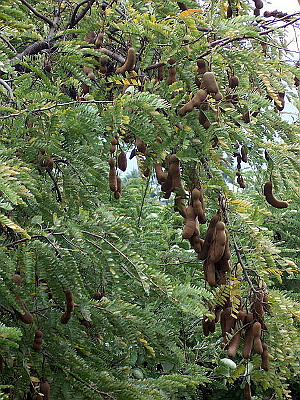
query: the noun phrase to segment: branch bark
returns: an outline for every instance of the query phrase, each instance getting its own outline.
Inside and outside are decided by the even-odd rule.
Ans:
[[[12,101],[14,98],[14,96],[12,88],[4,81],[6,80],[0,79],[0,83],[8,92],[9,97]]]
[[[77,6],[76,14],[73,13],[72,17],[66,28],[68,28],[70,29],[77,25],[78,23],[85,15],[91,8],[95,0],[88,0],[88,4],[86,6],[76,18],[76,15],[78,10],[80,6],[86,3],[86,1],[84,1]]]
[[[25,0],[20,0],[22,4],[23,4],[35,15],[39,18],[41,19],[49,25],[51,29],[53,26],[53,22],[45,16],[40,13]]]

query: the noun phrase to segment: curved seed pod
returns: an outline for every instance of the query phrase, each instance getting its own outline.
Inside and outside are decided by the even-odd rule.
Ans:
[[[101,300],[105,295],[105,293],[103,292],[95,292],[93,295],[93,299],[97,300]]]
[[[167,177],[167,175],[162,169],[162,163],[158,163],[154,165],[155,172],[158,183],[161,184],[166,181]]]
[[[263,349],[261,339],[261,326],[260,322],[256,321],[253,325],[253,335],[254,339],[253,346],[254,351],[258,354],[262,354],[263,353]]]
[[[94,44],[96,38],[96,34],[95,31],[91,31],[87,33],[84,37],[84,41],[85,41],[90,44]]]
[[[74,308],[74,297],[71,291],[67,289],[66,291],[65,289],[66,305],[66,309],[69,313],[73,312]]]
[[[248,162],[247,151],[245,146],[243,145],[241,148],[241,157],[242,161],[246,163]]]
[[[254,0],[255,4],[255,6],[258,10],[259,9],[263,8],[263,1],[261,0]]]
[[[134,67],[136,60],[136,53],[134,48],[130,47],[127,52],[127,54],[125,62],[122,66],[116,69],[116,73],[119,74],[123,74],[127,71],[131,71],[135,68]]]
[[[203,75],[202,87],[206,89],[208,93],[218,93],[219,91],[218,85],[216,81],[215,76],[213,72],[205,72]]]
[[[217,101],[221,101],[223,99],[223,95],[218,91],[216,94],[212,94],[212,97]]]
[[[240,329],[236,331],[233,336],[230,340],[228,347],[228,353],[227,351],[228,357],[232,358],[236,356],[237,351],[239,347],[241,336],[241,331]]]
[[[95,75],[92,68],[84,66],[83,69],[84,73],[86,74],[89,79],[94,80],[95,80]]]
[[[232,74],[229,78],[229,87],[233,89],[239,86],[239,78],[237,76],[233,75]]]
[[[182,217],[186,218],[186,207],[184,199],[179,195],[176,195],[174,201],[174,210],[179,212],[179,213]]]
[[[227,6],[227,10],[226,14],[228,19],[231,18],[232,18],[233,14],[232,8],[231,5],[229,5]]]
[[[127,168],[127,160],[126,153],[123,151],[121,151],[118,157],[118,168],[125,172]]]
[[[163,80],[164,78],[164,65],[160,65],[162,66],[159,66],[157,70],[157,74],[156,81],[158,82]]]
[[[210,246],[208,256],[211,262],[216,263],[220,260],[224,253],[226,242],[225,224],[223,222],[219,221],[216,223],[215,230],[215,234],[214,239]]]
[[[207,71],[206,60],[202,58],[198,58],[200,59],[197,59],[196,64],[197,62],[198,71],[197,69],[198,74],[203,74]]]
[[[117,177],[116,173],[115,162],[113,158],[112,157],[109,161],[110,168],[109,175],[109,186],[111,191],[113,192],[117,191]]]
[[[199,89],[197,93],[193,96],[193,98],[177,111],[179,116],[183,116],[187,114],[185,113],[192,111],[194,107],[200,106],[202,102],[204,102],[207,96],[207,92],[203,89]]]
[[[226,227],[225,230],[226,240],[224,252],[222,258],[222,259],[229,260],[231,257],[230,246],[229,237],[229,233]]]
[[[14,283],[18,286],[21,286],[22,280],[21,276],[20,274],[16,272],[13,276],[12,279]]]
[[[195,252],[199,254],[201,251],[203,242],[205,241],[198,236],[200,235],[196,233],[195,232],[191,238],[190,237],[190,242],[193,247],[195,251]]]
[[[232,332],[235,327],[236,320],[232,315],[232,308],[230,307],[226,307],[224,311],[223,310],[224,314],[226,323],[225,324],[225,332],[229,333],[233,333]]]
[[[263,351],[261,355],[261,361],[262,359],[261,368],[267,371],[269,370],[269,361],[268,352],[268,348],[267,344],[263,342],[262,345]]]
[[[209,318],[208,323],[208,327],[210,332],[213,333],[215,332],[216,328],[215,320],[210,320]]]
[[[185,239],[190,239],[195,231],[196,225],[195,215],[193,207],[191,205],[187,207],[186,212],[186,219],[184,228],[182,233],[182,237]]]
[[[273,186],[271,181],[267,182],[266,182],[264,186],[264,195],[266,199],[267,202],[274,207],[279,208],[286,208],[288,207],[288,203],[284,201],[280,201],[278,200],[273,196],[272,187]]]
[[[238,314],[237,315],[237,319],[242,322],[244,322],[245,319],[247,315],[247,312],[243,310],[240,310]]]
[[[34,341],[32,346],[33,350],[37,350],[36,351],[41,349],[42,344],[42,340],[43,334],[40,330],[37,330],[35,333]]]
[[[203,244],[201,253],[199,258],[204,260],[205,259],[207,258],[208,254],[209,248],[213,240],[215,229],[217,223],[220,219],[220,214],[216,213],[212,218],[209,224],[206,234],[205,239]]]
[[[167,84],[170,85],[176,82],[176,68],[177,67],[173,66],[176,62],[174,58],[172,56],[168,61],[168,62],[171,66],[169,67],[168,72]]]
[[[136,136],[135,140],[136,146],[139,152],[145,154],[146,152],[146,147],[147,147],[144,141],[140,139],[140,138]]]
[[[112,137],[110,141],[111,145],[117,145],[119,142],[117,138],[118,137],[113,137],[113,139]]]
[[[102,74],[106,74],[107,72],[107,68],[108,60],[105,58],[100,57],[98,58],[99,64],[97,68]]]
[[[280,106],[277,102],[275,103],[277,111],[282,111],[284,109],[285,105],[285,92],[280,92],[276,95],[278,95],[278,99],[281,104]]]
[[[244,387],[244,396],[246,400],[252,400],[251,389],[250,383],[248,382],[247,381]]]
[[[118,175],[117,178],[117,193],[118,191],[120,195],[122,192],[122,181],[120,177]]]
[[[206,129],[208,129],[210,126],[211,125],[208,119],[202,109],[200,107],[199,112],[199,114],[198,119],[200,124]]]
[[[181,180],[180,171],[180,162],[176,155],[174,154],[173,153],[170,157],[169,162],[169,169],[168,173],[171,175],[172,179],[172,188],[173,192],[175,188],[180,189],[183,191],[184,190],[183,185]]]
[[[95,40],[95,47],[98,48],[102,47],[103,41],[105,35],[104,32],[99,32]]]
[[[243,178],[240,172],[238,172],[240,171],[236,172],[237,178],[237,183],[239,184],[240,188],[244,189],[246,186]]]
[[[15,297],[20,306],[24,312],[24,314],[23,314],[16,310],[15,311],[16,314],[21,321],[27,324],[31,324],[33,321],[33,317],[31,313],[27,310],[22,299],[21,300],[20,296],[16,295]]]
[[[214,263],[212,263],[209,259],[206,264],[206,279],[209,285],[213,287],[214,286],[216,285],[216,280],[215,267]]]
[[[253,338],[254,340],[253,331],[253,323],[252,325],[253,318],[253,314],[247,314],[245,318],[244,323],[246,326],[247,325],[246,330],[245,333],[244,344],[242,352],[243,357],[246,359],[247,359],[250,357],[253,345]],[[250,324],[251,325],[248,325],[246,324]]]
[[[116,145],[111,145],[109,149],[110,153],[113,154],[116,150]]]
[[[42,384],[41,382],[40,388],[40,392],[44,395],[43,398],[45,400],[50,400],[50,390],[51,388],[49,383],[46,379]]]
[[[247,111],[246,112],[242,114],[242,118],[245,123],[250,123],[251,121],[250,117],[250,113],[251,112]]]

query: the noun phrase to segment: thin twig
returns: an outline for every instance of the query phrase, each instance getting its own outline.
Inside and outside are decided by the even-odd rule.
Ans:
[[[53,105],[31,110],[27,109],[22,110],[22,112],[10,114],[5,116],[0,116],[0,119],[6,119],[19,116],[22,115],[27,112],[32,113],[34,113],[49,110],[53,108],[66,106],[76,104],[99,104],[112,103],[112,101],[106,101],[88,100],[85,100],[81,101],[72,101],[64,103],[60,103]]]
[[[75,17],[74,21],[72,23],[71,20],[67,26],[67,28],[71,29],[72,28],[78,24],[79,22],[85,15],[90,9],[95,1],[96,0],[89,0],[87,5],[78,16],[79,17]]]
[[[20,0],[21,2],[22,3],[31,10],[33,14],[34,14],[39,18],[45,21],[50,27],[51,29],[53,26],[53,22],[45,16],[40,13],[34,8],[25,0]]]
[[[237,245],[236,240],[234,235],[232,235],[235,252],[239,263],[241,265],[243,272],[244,275],[250,287],[251,290],[255,295],[256,291],[250,278],[243,262],[240,254],[240,250]]]
[[[77,13],[80,7],[88,2],[89,2],[89,0],[85,0],[81,2],[82,3],[77,4],[74,10],[69,23],[68,26],[68,27],[71,26],[74,22],[76,18]]]
[[[105,48],[99,48],[99,52],[100,52],[106,55],[122,64],[126,63],[125,62],[125,58],[121,56],[121,55],[110,50]]]
[[[147,182],[143,196],[140,212],[139,214],[137,226],[139,227],[140,226],[140,222],[143,208],[145,201],[146,196],[150,181],[151,175],[151,173],[148,178]]]
[[[0,78],[0,83],[8,92],[9,97],[12,101],[14,98],[14,96],[12,88],[7,84],[5,80],[1,79]]]
[[[57,195],[57,199],[60,204],[62,202],[62,198],[59,187],[58,186],[57,182],[52,173],[49,169],[47,169],[47,173],[48,173],[52,181],[53,181],[54,187],[56,191]]]
[[[0,39],[3,40],[14,53],[17,53],[17,51],[13,45],[4,37],[1,35],[0,34]]]

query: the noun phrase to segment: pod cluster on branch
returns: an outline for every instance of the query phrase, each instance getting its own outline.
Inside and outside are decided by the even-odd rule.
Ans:
[[[74,308],[74,297],[71,291],[67,289],[66,291],[65,289],[65,297],[66,309],[62,316],[60,320],[62,324],[67,324],[71,318]]]

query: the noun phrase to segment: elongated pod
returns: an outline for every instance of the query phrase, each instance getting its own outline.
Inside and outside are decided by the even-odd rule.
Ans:
[[[123,74],[127,71],[131,71],[135,68],[134,67],[136,60],[136,53],[134,48],[130,47],[127,52],[127,54],[125,62],[122,66],[116,69],[116,73]]]
[[[264,188],[264,195],[266,199],[267,202],[274,207],[279,208],[286,208],[288,207],[288,203],[284,201],[280,201],[275,198],[272,191],[273,190],[273,186],[271,181],[269,181],[265,183]]]

